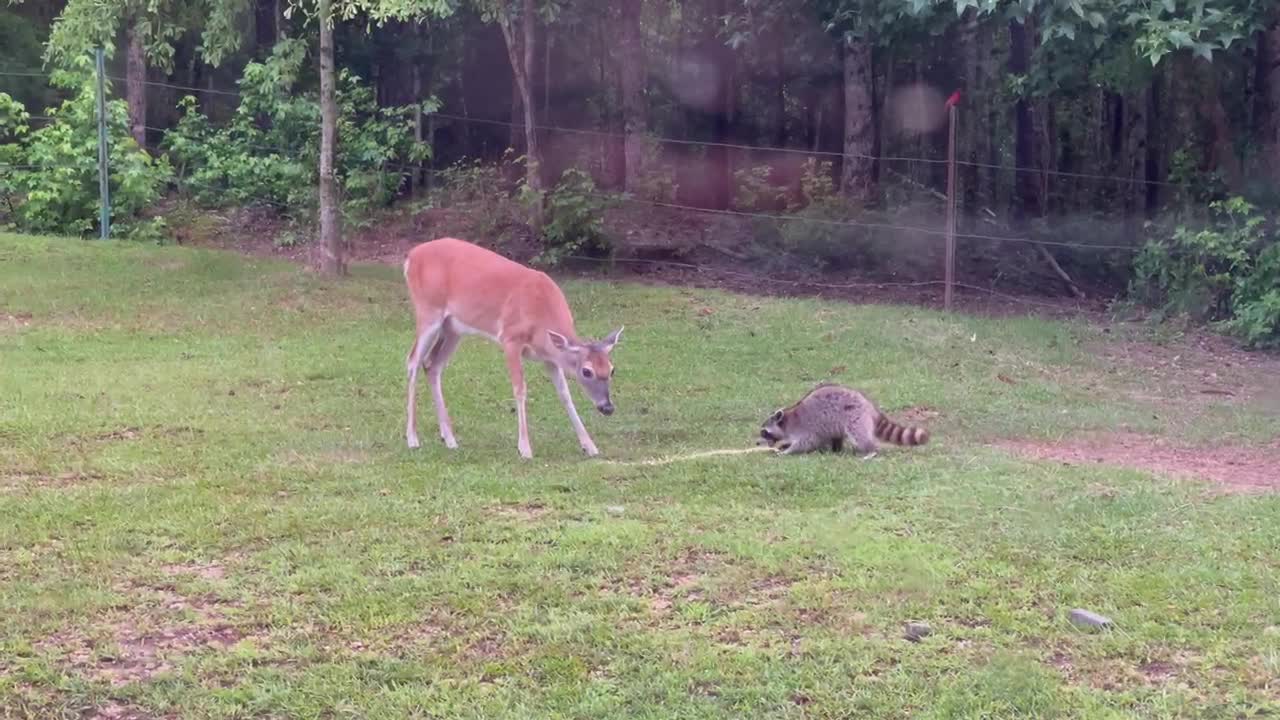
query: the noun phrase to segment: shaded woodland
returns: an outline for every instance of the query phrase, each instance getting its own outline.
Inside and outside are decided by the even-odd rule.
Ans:
[[[211,158],[201,144],[274,143],[291,162],[324,164],[323,127],[333,125],[336,171],[307,169],[307,181],[335,177],[334,193],[366,202],[361,211],[397,207],[462,179],[524,204],[513,214],[548,245],[563,244],[569,253],[618,244],[593,216],[619,201],[653,209],[731,213],[743,221],[717,243],[747,261],[785,256],[822,273],[868,268],[886,277],[936,277],[940,235],[947,203],[948,97],[956,101],[956,201],[959,263],[973,280],[1066,296],[1118,292],[1208,318],[1230,318],[1240,265],[1189,242],[1197,231],[1224,232],[1254,222],[1235,242],[1255,269],[1270,262],[1274,211],[1280,204],[1280,5],[1249,0],[1086,1],[904,0],[609,0],[600,2],[373,0],[169,2],[16,3],[1,12],[0,66],[31,75],[3,75],[0,89],[35,116],[70,90],[39,74],[73,68],[96,45],[107,46],[114,94],[126,103],[128,133],[144,150],[173,164],[164,193],[196,187],[209,205],[276,197],[271,189],[239,187],[229,171],[216,182],[198,172],[235,163]],[[340,252],[341,240],[323,233],[324,197],[281,191],[275,203],[310,224],[298,232]],[[325,91],[321,22],[331,14],[335,90]],[[381,109],[398,108],[393,129],[358,124]],[[246,82],[277,88],[246,108]],[[250,115],[254,123],[218,136],[210,134]],[[394,131],[409,137],[407,145],[378,141]],[[1272,269],[1249,281],[1266,292]],[[22,202],[21,188],[10,188],[11,207]],[[1165,260],[1142,258],[1159,246]],[[281,109],[302,97],[308,108]]]

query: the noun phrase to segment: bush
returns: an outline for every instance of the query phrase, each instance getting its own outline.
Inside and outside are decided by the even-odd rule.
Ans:
[[[740,168],[734,171],[734,194],[733,209],[750,211],[772,210],[785,206],[787,191],[785,187],[777,187],[769,181],[773,169],[767,164]]]
[[[195,99],[189,96],[180,101],[182,116],[177,126],[166,135],[164,144],[177,161],[183,187],[200,203],[213,206],[265,202],[296,214],[310,214],[317,202],[320,111],[317,96],[295,91],[306,58],[307,44],[300,39],[279,42],[266,62],[248,64],[240,82],[241,100],[228,125],[216,129],[199,110]],[[433,111],[437,103],[429,101],[418,107],[378,108],[372,90],[344,69],[337,76],[340,145],[336,159],[337,173],[344,192],[344,210],[357,214],[388,205],[406,181],[410,164],[429,158],[429,146],[415,141],[412,118],[414,110]]]
[[[100,212],[95,78],[85,68],[55,73],[54,83],[75,90],[72,98],[44,111],[52,120],[42,127],[31,130],[27,110],[5,93],[0,94],[0,194],[9,223],[22,232],[77,235],[89,233],[98,227]],[[173,173],[166,157],[153,158],[129,135],[126,103],[120,99],[107,102],[109,185],[112,222],[125,237],[140,210],[159,199]]]
[[[1280,346],[1280,247],[1253,205],[1238,197],[1210,203],[1212,218],[1199,229],[1178,226],[1167,242],[1148,242],[1135,261],[1130,291],[1134,299],[1159,308],[1161,316],[1185,315],[1198,320],[1215,322],[1244,339],[1252,347]]]
[[[612,243],[603,228],[604,211],[613,203],[612,199],[599,193],[594,181],[588,173],[577,169],[569,169],[564,172],[559,182],[545,197],[543,234],[545,243],[544,248],[536,260],[545,265],[557,265],[569,256],[578,255],[602,257],[612,253]]]

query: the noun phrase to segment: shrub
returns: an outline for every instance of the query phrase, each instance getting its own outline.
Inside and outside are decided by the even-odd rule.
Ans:
[[[98,227],[99,218],[98,140],[95,80],[85,66],[75,70],[55,72],[54,83],[74,91],[73,97],[45,111],[51,121],[32,131],[26,109],[6,94],[0,93],[0,179],[0,193],[9,222],[23,232],[62,234],[86,234]],[[172,174],[167,158],[154,158],[138,145],[128,131],[126,103],[120,99],[107,102],[109,187],[112,223],[127,237],[130,233],[129,226],[143,208],[159,199]]]
[[[612,253],[612,243],[603,228],[604,212],[613,203],[612,199],[599,193],[594,181],[588,173],[577,169],[569,169],[564,172],[559,182],[545,197],[543,225],[544,248],[536,260],[545,265],[557,265],[569,256],[576,255],[602,257]]]
[[[768,164],[740,168],[734,171],[734,198],[733,207],[740,210],[771,210],[785,205],[787,188],[774,186],[770,181],[772,170]]]
[[[316,95],[295,91],[306,58],[307,44],[297,38],[278,43],[267,61],[247,64],[241,82],[241,101],[228,125],[216,129],[200,111],[194,97],[184,97],[178,104],[183,114],[177,126],[166,135],[164,144],[178,163],[183,188],[204,205],[219,205],[267,202],[295,214],[310,214],[317,202],[320,109]],[[378,108],[372,91],[345,69],[336,78],[340,143],[336,160],[337,173],[344,192],[344,210],[357,215],[388,204],[407,180],[409,166],[429,157],[429,146],[415,141],[412,120],[414,110],[431,111],[437,107],[433,100],[416,107]]]
[[[1166,242],[1148,242],[1135,260],[1130,290],[1135,299],[1159,308],[1161,316],[1181,314],[1195,319],[1212,321],[1243,338],[1250,346],[1259,347],[1280,345],[1280,247],[1267,229],[1265,221],[1252,204],[1238,197],[1210,203],[1212,218],[1200,228],[1179,225]]]

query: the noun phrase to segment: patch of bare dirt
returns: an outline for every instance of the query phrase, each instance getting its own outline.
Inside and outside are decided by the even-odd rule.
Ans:
[[[223,565],[215,563],[191,563],[189,564],[176,564],[163,566],[161,570],[166,574],[172,576],[192,576],[207,580],[220,580],[225,577],[226,571]]]
[[[1129,433],[1109,433],[1078,438],[1056,443],[1027,440],[1004,440],[995,444],[1000,448],[1028,457],[1056,461],[1069,465],[1103,465],[1141,470],[1163,476],[1196,478],[1213,482],[1223,491],[1233,493],[1256,493],[1280,490],[1280,442],[1258,447],[1236,447],[1232,446],[1200,447],[1180,446],[1162,438]]]
[[[33,489],[69,487],[102,480],[105,476],[93,470],[70,470],[56,473],[32,468],[0,468],[0,493],[19,492]]]
[[[1280,377],[1280,355],[1246,351],[1227,338],[1199,331],[1167,345],[1143,340],[1118,338],[1108,343],[1087,347],[1090,352],[1112,368],[1135,371],[1141,379],[1141,385],[1128,391],[1137,400],[1184,405],[1189,397],[1192,405],[1226,401],[1237,402],[1258,401],[1275,415],[1280,416],[1280,384],[1266,379]]]
[[[923,425],[941,416],[940,411],[928,406],[912,406],[888,413],[890,417],[900,424],[915,425]]]
[[[16,332],[27,328],[31,326],[33,318],[32,313],[20,312],[14,313],[0,312],[0,333],[11,332]]]
[[[113,700],[90,710],[83,716],[85,720],[155,720],[156,716],[132,705],[119,702]]]
[[[527,522],[535,521],[549,513],[550,509],[543,503],[537,500],[519,503],[504,503],[490,508],[490,512],[496,516],[512,520]]]
[[[87,679],[117,687],[148,681],[157,676],[169,673],[183,656],[205,649],[225,650],[249,636],[225,616],[226,603],[211,597],[187,597],[170,588],[131,584],[120,588],[129,598],[122,608],[97,622],[56,633],[35,643],[36,648],[57,658],[64,667]],[[192,574],[221,577],[221,566],[168,566],[165,571],[172,575]],[[132,712],[126,705],[113,712]]]

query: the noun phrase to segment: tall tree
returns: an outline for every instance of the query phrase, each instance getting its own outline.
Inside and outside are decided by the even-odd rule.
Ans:
[[[146,31],[146,21],[143,13],[135,8],[124,20],[126,43],[126,97],[131,135],[140,146],[146,147],[147,103],[147,68],[144,47]]]
[[[642,40],[641,16],[642,0],[620,0],[621,17],[619,35],[620,88],[624,138],[624,185],[627,191],[635,191],[642,179],[642,163],[644,135],[646,131],[646,112],[645,93],[647,77],[647,66]]]
[[[878,125],[874,110],[874,75],[872,61],[872,39],[866,35],[848,34],[843,49],[844,97],[844,159],[841,177],[841,188],[846,196],[864,202],[874,200],[876,180],[875,154],[878,144]]]
[[[536,25],[538,16],[535,0],[475,0],[485,19],[495,22],[502,33],[517,92],[522,106],[525,147],[525,183],[537,199],[532,209],[531,224],[540,229],[542,222],[541,194],[544,186],[542,179],[542,156],[538,133],[538,111],[534,91]]]
[[[1273,182],[1280,186],[1280,8],[1275,8],[1265,25],[1257,34],[1257,62],[1256,66],[1259,116],[1257,125],[1261,136],[1264,158],[1263,167],[1267,168]]]
[[[1040,196],[1036,173],[1032,172],[1034,166],[1034,132],[1031,101],[1025,88],[1016,97],[1013,110],[1013,120],[1016,170],[1015,191],[1012,214],[1016,226],[1021,226],[1027,217],[1038,215],[1040,210]],[[1009,47],[1008,70],[1011,76],[1021,80],[1025,79],[1030,69],[1032,49],[1030,32],[1025,18],[1009,20]]]
[[[316,270],[329,275],[346,275],[346,268],[342,238],[339,189],[335,158],[337,146],[337,103],[336,99],[333,36],[334,17],[331,11],[331,0],[318,0],[317,18],[319,26],[319,61],[321,128],[319,163],[319,240],[313,262]]]
[[[844,132],[841,187],[845,195],[860,202],[875,202],[878,198],[878,186],[876,154],[881,144],[875,99],[876,95],[873,49],[880,45],[888,45],[919,32],[923,22],[933,17],[932,4],[914,0],[808,0],[823,21],[825,28],[839,40],[842,55]],[[956,0],[965,5],[972,0]]]

